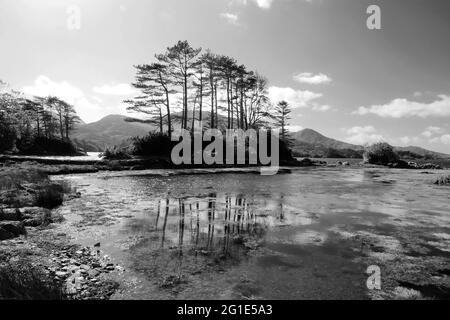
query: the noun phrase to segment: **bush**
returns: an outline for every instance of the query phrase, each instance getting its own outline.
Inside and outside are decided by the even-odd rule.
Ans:
[[[63,285],[63,283],[57,282],[50,278],[42,271],[33,266],[29,261],[21,259],[21,261],[14,263],[9,263],[4,265],[0,265],[0,300],[63,300],[67,299]]]
[[[393,147],[386,143],[377,143],[367,147],[365,151],[363,156],[364,158],[364,162],[372,164],[381,165],[385,165],[397,163],[399,160],[399,156],[395,152]]]
[[[3,120],[0,117],[0,142],[1,140],[0,147],[0,153],[10,151],[14,148],[15,144],[16,137],[16,133],[11,127],[7,126],[2,123]]]
[[[0,171],[0,190],[7,190],[14,189],[23,184],[40,183],[44,181],[48,181],[48,176],[42,171],[34,169],[24,167],[20,168],[15,167],[13,168],[5,168]]]
[[[65,141],[60,139],[43,137],[41,136],[30,140],[26,139],[20,140],[17,143],[17,148],[19,149],[19,153],[26,155],[78,155],[79,153],[75,145],[70,141]]]
[[[176,142],[172,142],[168,135],[159,133],[150,133],[146,136],[141,138],[137,137],[132,139],[133,147],[133,154],[140,156],[166,156],[170,157],[173,148],[176,144]]]
[[[111,149],[107,148],[100,156],[108,160],[121,160],[130,159],[132,158],[129,152],[126,148],[119,148],[115,147]]]
[[[446,175],[448,176],[443,176],[438,179],[435,183],[437,185],[450,185],[450,175]]]
[[[43,208],[52,209],[62,205],[64,198],[64,194],[68,192],[69,187],[63,184],[51,183],[53,184],[48,184],[41,186],[39,190],[37,191],[35,196],[36,198],[36,205]]]

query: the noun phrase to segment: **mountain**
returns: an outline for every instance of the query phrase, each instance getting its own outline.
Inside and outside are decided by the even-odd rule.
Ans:
[[[365,149],[361,146],[355,145],[347,143],[326,137],[318,132],[311,129],[304,129],[304,130],[291,134],[291,137],[295,140],[309,144],[318,145],[322,146],[326,148],[337,149],[343,149],[360,150]]]
[[[128,117],[120,115],[109,115],[96,122],[87,124],[78,124],[73,133],[72,134],[72,139],[77,146],[88,152],[99,152],[104,151],[106,147],[121,146],[125,146],[129,144],[128,140],[133,137],[146,135],[156,127],[143,123],[133,123],[125,121]]]
[[[72,139],[78,147],[88,152],[102,152],[108,147],[118,146],[123,147],[130,144],[129,138],[146,135],[151,131],[159,129],[154,126],[144,123],[135,123],[125,121],[128,117],[120,115],[110,115],[96,122],[87,124],[79,123],[72,134]],[[354,145],[327,137],[311,129],[305,129],[291,134],[293,142],[292,147],[294,155],[300,157],[329,158],[361,158],[364,151],[364,147],[359,145]],[[403,159],[449,159],[450,155],[431,151],[418,147],[396,147],[395,149]],[[209,123],[209,113],[204,111],[203,116],[205,123]],[[219,122],[222,126],[226,123],[226,119],[219,118]],[[173,116],[174,120],[182,115],[174,112]]]
[[[408,147],[395,147],[395,151],[405,158],[409,158],[413,159],[418,157],[419,156],[424,159],[449,159],[450,155],[442,153],[432,151],[419,147],[414,146],[410,146]]]
[[[328,158],[361,158],[364,151],[364,147],[359,145],[355,145],[329,138],[311,129],[304,129],[304,130],[290,134],[293,140],[292,147],[294,155],[301,157]],[[411,146],[409,147],[394,147],[395,151],[399,153],[402,158],[407,159],[448,159],[450,156],[445,154],[428,150],[418,147]]]

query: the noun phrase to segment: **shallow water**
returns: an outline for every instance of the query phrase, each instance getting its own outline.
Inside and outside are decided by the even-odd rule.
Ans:
[[[151,170],[139,173],[102,173],[85,175],[65,176],[82,195],[80,199],[71,200],[58,210],[68,219],[59,227],[84,246],[100,242],[103,250],[125,268],[125,272],[117,276],[122,283],[122,290],[115,298],[150,299],[253,299],[357,299],[376,298],[383,294],[388,297],[399,283],[411,281],[432,285],[446,283],[450,254],[450,188],[434,186],[432,182],[444,171],[428,174],[419,171],[349,168],[306,168],[293,170],[291,174],[265,176],[249,173],[206,174],[178,175],[172,170]],[[383,279],[383,290],[374,292],[367,288],[367,267],[375,264],[381,267]],[[432,277],[430,269],[437,271]]]

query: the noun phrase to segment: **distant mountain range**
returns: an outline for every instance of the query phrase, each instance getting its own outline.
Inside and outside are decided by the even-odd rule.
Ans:
[[[290,134],[293,139],[292,148],[295,155],[301,157],[326,158],[361,158],[364,151],[364,146],[351,144],[329,138],[311,129],[303,129],[305,130]],[[407,147],[394,147],[395,151],[404,159],[446,159],[450,158],[450,155],[432,151],[423,148],[412,146]]]
[[[77,146],[78,147],[88,152],[103,152],[106,148],[116,146],[122,147],[130,144],[129,139],[138,136],[144,136],[154,129],[154,127],[148,124],[142,123],[133,123],[125,121],[127,117],[120,115],[110,115],[96,122],[87,124],[81,123],[78,125],[72,134],[72,139]]]
[[[86,124],[82,123],[77,126],[72,135],[72,139],[78,147],[88,152],[102,152],[108,147],[118,146],[123,147],[130,144],[130,138],[139,136],[140,137],[147,135],[150,131],[158,130],[154,125],[144,123],[126,122],[127,117],[120,115],[110,115],[94,123]],[[327,158],[361,158],[364,151],[364,146],[351,144],[326,137],[318,132],[311,129],[305,129],[291,134],[293,142],[292,147],[294,155],[300,157]],[[396,151],[405,159],[448,159],[450,156],[442,153],[431,151],[418,147],[410,146],[412,147],[395,147]],[[206,111],[203,118],[207,120],[209,116]]]

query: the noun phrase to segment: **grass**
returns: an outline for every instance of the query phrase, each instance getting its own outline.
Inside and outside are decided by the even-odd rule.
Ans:
[[[49,209],[55,208],[61,205],[64,199],[64,194],[72,192],[70,185],[65,182],[52,182],[46,173],[36,168],[29,167],[22,165],[23,166],[4,167],[0,169],[0,189],[1,193],[0,202],[14,207],[37,206]]]
[[[450,185],[450,175],[446,175],[448,176],[442,176],[434,183],[437,185]]]
[[[132,157],[129,152],[126,149],[120,148],[113,147],[112,149],[108,148],[99,156],[104,157],[104,159],[111,160],[122,160],[131,159]]]
[[[47,275],[39,268],[32,265],[32,263],[25,259],[19,259],[19,261],[17,262],[0,265],[0,300],[66,300],[67,297],[62,283],[56,282]]]
[[[0,191],[4,190],[8,190],[15,189],[19,187],[23,184],[40,183],[43,181],[48,181],[48,176],[43,171],[32,168],[20,167],[5,167],[0,170]]]

